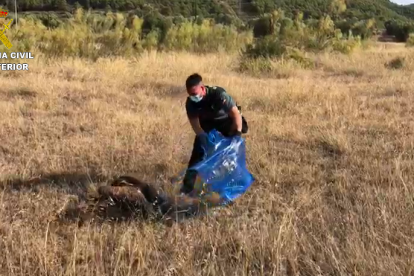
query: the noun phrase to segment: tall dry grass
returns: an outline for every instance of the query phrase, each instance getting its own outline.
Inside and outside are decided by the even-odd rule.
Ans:
[[[100,60],[96,63],[72,59],[47,63],[38,57],[30,61],[29,72],[3,72],[1,76],[0,105],[2,112],[0,119],[0,172],[4,181],[0,199],[0,275],[410,275],[413,269],[414,243],[413,198],[413,131],[412,114],[414,65],[410,48],[377,46],[369,50],[349,56],[335,55],[318,55],[317,68],[305,70],[281,62],[278,68],[286,73],[261,79],[235,72],[236,57],[222,54],[205,55],[148,53],[135,60],[125,59]],[[246,136],[248,167],[258,180],[231,208],[169,228],[160,225],[136,222],[115,224],[90,225],[77,229],[75,225],[56,225],[48,222],[70,194],[83,195],[87,188],[115,174],[135,172],[143,178],[169,189],[168,179],[180,170],[188,160],[191,150],[193,134],[185,116],[183,82],[193,71],[202,74],[206,83],[225,87],[243,107],[243,112],[250,125],[250,133]],[[398,57],[406,59],[402,67],[391,69],[383,64]],[[38,176],[42,178],[41,184],[31,185],[23,181]]]

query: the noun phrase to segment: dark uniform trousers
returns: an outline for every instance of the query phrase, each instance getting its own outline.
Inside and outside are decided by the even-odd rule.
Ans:
[[[193,166],[199,162],[203,160],[204,152],[202,146],[201,148],[201,143],[198,136],[196,136],[193,144],[193,148],[191,156],[187,168],[189,168]],[[222,123],[218,125],[202,126],[203,130],[207,133],[213,129],[215,129],[226,137],[230,137],[234,134],[230,132],[233,122],[231,118],[229,118]],[[183,186],[181,192],[185,193],[189,193],[193,190],[197,174],[197,172],[192,170],[187,169],[183,182]],[[247,133],[248,129],[248,123],[242,115],[242,133]]]

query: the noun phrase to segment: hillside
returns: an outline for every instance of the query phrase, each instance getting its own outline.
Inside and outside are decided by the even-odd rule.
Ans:
[[[163,16],[177,16],[190,17],[195,16],[205,18],[209,17],[214,18],[222,22],[233,22],[235,17],[244,20],[256,17],[279,8],[285,11],[287,16],[292,17],[298,11],[304,12],[304,18],[318,18],[327,13],[332,14],[331,5],[332,0],[225,0],[221,1],[215,0],[179,0],[175,1],[165,0],[20,0],[18,3],[18,12],[37,11],[70,11],[72,8],[81,6],[87,9],[101,10],[132,11],[140,16],[154,12]],[[362,19],[375,18],[378,22],[382,23],[388,20],[414,20],[414,6],[402,6],[392,3],[388,0],[344,0],[346,3],[347,9],[342,16],[344,18],[353,18]],[[13,11],[14,7],[13,3],[10,3],[6,6],[8,10]],[[337,3],[343,0],[336,0]]]

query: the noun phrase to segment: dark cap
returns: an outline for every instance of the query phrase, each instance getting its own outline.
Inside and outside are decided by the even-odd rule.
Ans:
[[[195,73],[191,75],[186,79],[186,88],[188,89],[194,86],[198,85],[202,82],[202,78],[199,74]]]

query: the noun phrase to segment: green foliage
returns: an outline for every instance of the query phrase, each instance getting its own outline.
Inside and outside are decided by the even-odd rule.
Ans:
[[[142,19],[145,15],[155,12],[166,17],[176,17],[180,16],[197,20],[198,18],[205,19],[214,19],[216,23],[229,24],[241,26],[243,18],[250,17],[258,18],[264,14],[269,13],[277,9],[283,10],[288,18],[294,18],[299,11],[303,13],[303,19],[318,19],[329,14],[334,21],[338,19],[355,20],[366,20],[371,18],[376,20],[381,27],[384,22],[391,20],[414,20],[414,7],[397,5],[387,0],[276,0],[242,0],[242,6],[238,0],[224,0],[220,1],[202,0],[177,0],[173,1],[167,0],[18,0],[18,12],[33,11],[69,11],[80,7],[101,11],[133,12]],[[12,11],[14,10],[14,1],[6,1],[7,3],[5,8]]]
[[[253,75],[256,76],[263,76],[263,74],[267,74],[272,72],[274,69],[271,60],[267,58],[262,57],[254,58],[242,57],[239,64],[239,68],[238,69],[242,72],[248,72]]]
[[[250,11],[260,15],[271,12],[274,10],[279,8],[285,11],[287,17],[293,18],[300,10],[303,14],[303,18],[306,20],[311,18],[318,19],[329,14],[334,21],[338,19],[353,20],[361,20],[374,19],[382,29],[382,23],[383,23],[389,20],[414,20],[414,7],[410,6],[402,6],[392,3],[388,0],[304,0],[252,0],[252,7]]]
[[[406,42],[406,46],[409,47],[414,47],[414,34],[410,34]]]
[[[243,55],[251,59],[264,58],[274,58],[281,57],[287,54],[288,50],[287,46],[277,37],[273,35],[269,35],[257,40],[253,43],[248,45],[247,46],[244,52],[243,50]]]
[[[248,33],[239,33],[234,27],[230,27],[219,24],[215,24],[210,20],[203,20],[200,25],[189,22],[185,22],[179,25],[172,26],[167,32],[162,49],[173,50],[185,50],[189,51],[202,52],[208,49],[211,51],[216,51],[222,48],[231,51],[235,51],[240,49],[240,45],[244,45],[251,41],[252,36]]]
[[[289,31],[294,24],[303,24],[312,28],[319,27],[318,24],[332,24],[326,27],[331,29],[339,29],[345,37],[351,35],[355,36],[359,36],[363,39],[368,39],[376,32],[377,28],[376,22],[373,18],[360,20],[358,19],[349,19],[341,18],[340,15],[345,12],[346,6],[343,0],[332,0],[330,8],[332,15],[327,14],[318,18],[309,18],[305,19],[304,13],[298,11],[293,19],[285,16],[285,12],[279,9],[269,13],[265,14],[261,17],[255,20],[250,21],[250,24],[253,28],[253,33],[256,38],[276,33],[284,35]],[[330,19],[324,23],[322,21],[327,19],[328,17]]]
[[[362,48],[363,46],[361,39],[359,36],[355,37],[351,36],[347,38],[349,39],[335,39],[332,44],[332,50],[336,52],[339,52],[345,54],[351,54],[355,49]]]
[[[30,18],[20,19],[19,29],[11,29],[11,35],[10,39],[19,42],[15,47],[22,47],[27,51],[37,50],[48,56],[75,56],[95,59],[99,57],[110,56],[125,56],[138,55],[144,50],[182,50],[202,52],[208,52],[220,49],[227,51],[237,51],[247,43],[251,41],[251,32],[238,32],[234,27],[221,25],[204,19],[200,25],[187,20],[174,24],[171,20],[167,25],[164,21],[160,26],[156,21],[155,28],[144,31],[145,20],[133,14],[126,15],[119,13],[109,12],[103,15],[95,14],[78,9],[72,18],[64,22],[60,21],[54,28],[47,28],[44,24],[45,20]]]
[[[407,46],[414,44],[411,34],[414,30],[414,8],[397,6],[386,0],[246,0],[241,7],[238,0],[209,1],[204,0],[42,0],[21,0],[19,4],[18,10],[39,10],[43,12],[32,12],[19,16],[21,27],[18,31],[12,30],[14,38],[20,42],[18,47],[27,50],[35,48],[49,56],[63,55],[89,57],[95,59],[102,56],[121,55],[136,55],[146,50],[207,52],[220,50],[231,51],[242,51],[241,69],[266,72],[274,71],[272,60],[289,60],[307,68],[312,67],[313,63],[306,55],[311,52],[333,51],[349,54],[358,48],[384,25],[388,33],[396,36],[399,41],[407,41]],[[6,9],[14,10],[13,3],[9,1]],[[251,18],[247,23],[243,18]],[[89,9],[86,13],[81,7]],[[52,10],[58,12],[44,12]]]
[[[387,21],[385,24],[386,31],[388,35],[394,35],[398,42],[406,42],[409,37],[410,33],[414,33],[414,24],[413,22],[401,21],[397,21],[393,20],[395,21]]]
[[[358,44],[357,40],[347,42],[332,40],[333,36],[337,37],[337,28],[341,31],[343,37],[352,39],[357,36],[362,40],[368,39],[381,28],[385,25],[388,33],[396,36],[398,41],[405,42],[413,29],[414,20],[414,6],[402,7],[385,0],[243,0],[241,6],[239,0],[209,1],[205,0],[62,0],[19,0],[18,5],[19,12],[37,10],[18,17],[40,19],[46,27],[54,29],[62,27],[65,22],[72,17],[71,12],[82,7],[88,9],[92,9],[90,13],[103,19],[108,12],[122,13],[125,18],[130,18],[133,14],[142,20],[142,26],[139,34],[141,41],[138,48],[162,49],[166,50],[175,49],[199,51],[208,45],[216,44],[216,40],[227,49],[236,48],[245,41],[249,39],[244,35],[253,29],[253,37],[257,38],[275,34],[282,37],[284,45],[308,49],[323,50],[328,47],[347,52]],[[333,26],[328,26],[329,32],[324,34],[320,32],[312,32],[329,17],[329,25],[333,22]],[[210,28],[210,36],[229,36],[225,43],[221,37],[212,41],[205,39],[206,34],[205,28]],[[8,1],[6,6],[7,10],[14,10],[14,1]],[[298,28],[297,24],[305,24],[305,28]],[[105,24],[111,24],[108,18]],[[216,49],[221,47],[215,46],[210,49]],[[177,42],[183,36],[183,41]],[[308,35],[303,33],[311,31]],[[243,35],[237,35],[243,31]],[[93,30],[98,27],[92,26]],[[188,30],[190,24],[192,29]]]
[[[373,19],[363,20],[346,20],[342,19],[335,22],[335,27],[341,30],[341,31],[344,35],[348,35],[359,36],[363,39],[369,39],[376,31],[376,24],[374,20]]]
[[[286,18],[279,11],[277,16],[270,16],[273,18],[271,21],[273,25],[271,28],[274,32],[256,40],[254,44],[249,45],[244,54],[254,58],[259,56],[272,58],[287,53],[289,48],[294,48],[306,51],[312,51],[314,52],[326,50],[330,48],[338,48],[337,45],[343,41],[349,41],[344,38],[354,39],[354,35],[352,33],[346,36],[344,36],[340,29],[336,28],[335,24],[329,15],[322,17],[318,20],[303,20],[300,12],[294,20]],[[370,20],[369,22],[362,21],[350,26],[350,30],[359,28],[364,30],[359,32],[359,36],[368,37],[373,24]],[[263,17],[269,17],[267,14]]]
[[[265,72],[269,71],[270,63],[265,60],[289,59],[294,60],[303,67],[309,68],[313,66],[313,62],[303,54],[308,52],[335,51],[346,54],[350,54],[354,50],[362,46],[362,37],[369,37],[374,25],[374,20],[359,21],[349,26],[349,34],[345,35],[336,27],[334,22],[329,15],[322,17],[318,20],[312,19],[304,20],[302,14],[298,13],[294,20],[285,17],[281,11],[277,11],[270,14],[263,15],[264,20],[255,22],[261,22],[266,21],[272,24],[268,29],[273,30],[264,35],[257,37],[253,43],[249,44],[242,53],[242,58],[240,66],[240,70],[256,71],[262,68]],[[353,35],[351,30],[359,30],[359,36]]]

